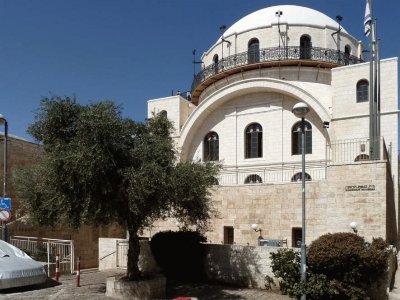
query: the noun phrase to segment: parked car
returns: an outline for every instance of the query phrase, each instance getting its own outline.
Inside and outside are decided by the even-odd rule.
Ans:
[[[24,252],[16,247],[4,241],[0,240],[0,289],[4,289],[24,286],[44,283],[46,281],[47,277],[44,267],[42,264],[34,260]]]

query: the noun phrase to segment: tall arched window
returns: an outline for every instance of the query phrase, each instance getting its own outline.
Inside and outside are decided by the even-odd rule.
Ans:
[[[256,63],[260,61],[259,40],[255,38],[254,38],[250,40],[248,44],[248,62],[249,64]]]
[[[300,59],[310,59],[311,57],[311,48],[312,46],[311,41],[311,37],[307,35],[303,35],[300,39]]]
[[[245,131],[245,158],[255,158],[262,157],[262,141],[263,137],[262,132],[262,127],[261,125],[257,123],[253,123],[248,126]]]
[[[298,122],[293,125],[292,130],[292,155],[298,155],[302,153],[301,132],[301,121]],[[311,154],[312,152],[312,127],[310,123],[306,121],[305,122],[305,154]]]
[[[215,54],[213,57],[214,68],[214,72],[217,73],[218,73],[219,63],[219,59],[218,54]]]
[[[303,180],[302,179],[302,174],[303,173],[300,172],[296,173],[296,174],[292,176],[291,181],[291,182],[295,182]],[[310,181],[312,180],[310,175],[307,173],[305,173],[305,181]]]
[[[219,138],[217,133],[215,132],[210,132],[205,136],[203,145],[204,161],[215,161],[219,160]]]
[[[357,103],[360,102],[367,102],[369,97],[369,83],[367,80],[363,79],[359,81],[358,81],[356,89],[357,99]]]

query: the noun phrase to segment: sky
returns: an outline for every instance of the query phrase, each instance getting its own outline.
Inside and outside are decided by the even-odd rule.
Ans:
[[[123,116],[142,122],[147,117],[147,100],[168,96],[175,90],[189,91],[193,77],[192,51],[196,49],[196,60],[216,42],[220,35],[220,26],[224,25],[228,27],[244,16],[259,9],[275,5],[289,4],[305,6],[318,10],[334,19],[338,15],[343,17],[342,26],[352,35],[367,44],[367,40],[363,34],[363,21],[365,9],[365,0],[186,0],[0,0],[0,113],[8,120],[9,134],[32,140],[25,130],[34,122],[34,115],[43,97],[60,96],[75,96],[81,104],[104,100],[112,100],[123,107]],[[400,37],[397,29],[400,25],[400,0],[372,0],[372,10],[378,21],[378,36],[381,42],[381,59],[400,55]]]

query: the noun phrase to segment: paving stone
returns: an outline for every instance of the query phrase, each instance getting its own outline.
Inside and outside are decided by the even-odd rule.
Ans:
[[[106,277],[117,276],[125,273],[126,270],[114,269],[109,271],[87,270],[83,270],[81,273],[80,287],[76,287],[76,278],[72,275],[62,275],[60,278],[60,284],[51,279],[45,284],[38,286],[0,290],[0,299],[29,300],[37,299],[56,300],[65,300],[69,299],[78,300],[88,300],[95,299],[104,300],[113,298],[105,296],[106,284]],[[244,289],[217,285],[201,284],[182,284],[175,282],[168,284],[166,299],[158,299],[161,300],[172,299],[180,296],[198,300],[207,299],[205,300],[229,299],[240,300],[238,299],[249,300],[286,300],[291,298],[279,294],[279,291],[270,291],[250,289]]]

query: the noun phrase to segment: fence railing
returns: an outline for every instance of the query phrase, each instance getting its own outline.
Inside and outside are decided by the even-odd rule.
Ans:
[[[116,243],[116,266],[117,268],[126,269],[127,267],[128,251],[129,245],[128,241],[122,240],[117,240]]]
[[[251,167],[240,167],[236,168],[228,167],[223,168],[218,177],[218,183],[221,185],[230,185],[247,184],[266,183],[295,182],[301,179],[301,162],[296,163],[284,164],[277,164],[265,166]],[[326,161],[315,161],[307,163],[306,180],[321,180],[326,178]]]
[[[327,160],[332,163],[349,162],[361,161],[366,160],[370,160],[370,147],[372,144],[369,138],[359,138],[357,139],[337,140],[328,145],[328,155]],[[382,149],[384,148],[383,138],[382,137],[377,140],[379,144],[379,148]],[[384,151],[380,151],[379,159],[384,159],[383,155]]]
[[[246,184],[294,182],[301,180],[301,159],[297,162],[288,162],[264,165],[252,166],[223,166],[218,178],[218,184],[228,186]],[[370,161],[370,148],[371,144],[369,138],[360,138],[356,139],[338,140],[326,145],[326,157],[324,160],[312,161],[306,159],[305,165],[306,169],[305,180],[321,180],[326,179],[327,166],[340,163],[350,163],[362,161]],[[391,145],[387,147],[382,136],[375,142],[379,144],[379,160],[387,160],[390,168],[391,160]]]
[[[72,275],[74,272],[74,244],[73,240],[66,240],[43,238],[32,237],[22,236],[12,236],[10,239],[10,243],[25,252],[36,260],[47,263],[47,271],[49,276],[51,267],[55,266],[55,256],[58,255],[60,256],[60,272],[70,272]]]
[[[324,62],[337,65],[342,65],[355,64],[363,62],[360,58],[337,50],[317,47],[312,47],[308,48],[297,46],[288,46],[286,47],[274,47],[259,49],[255,51],[247,51],[226,57],[207,66],[198,73],[196,74],[192,83],[192,92],[200,84],[208,78],[221,72],[243,66],[265,62],[299,60],[304,60]]]

